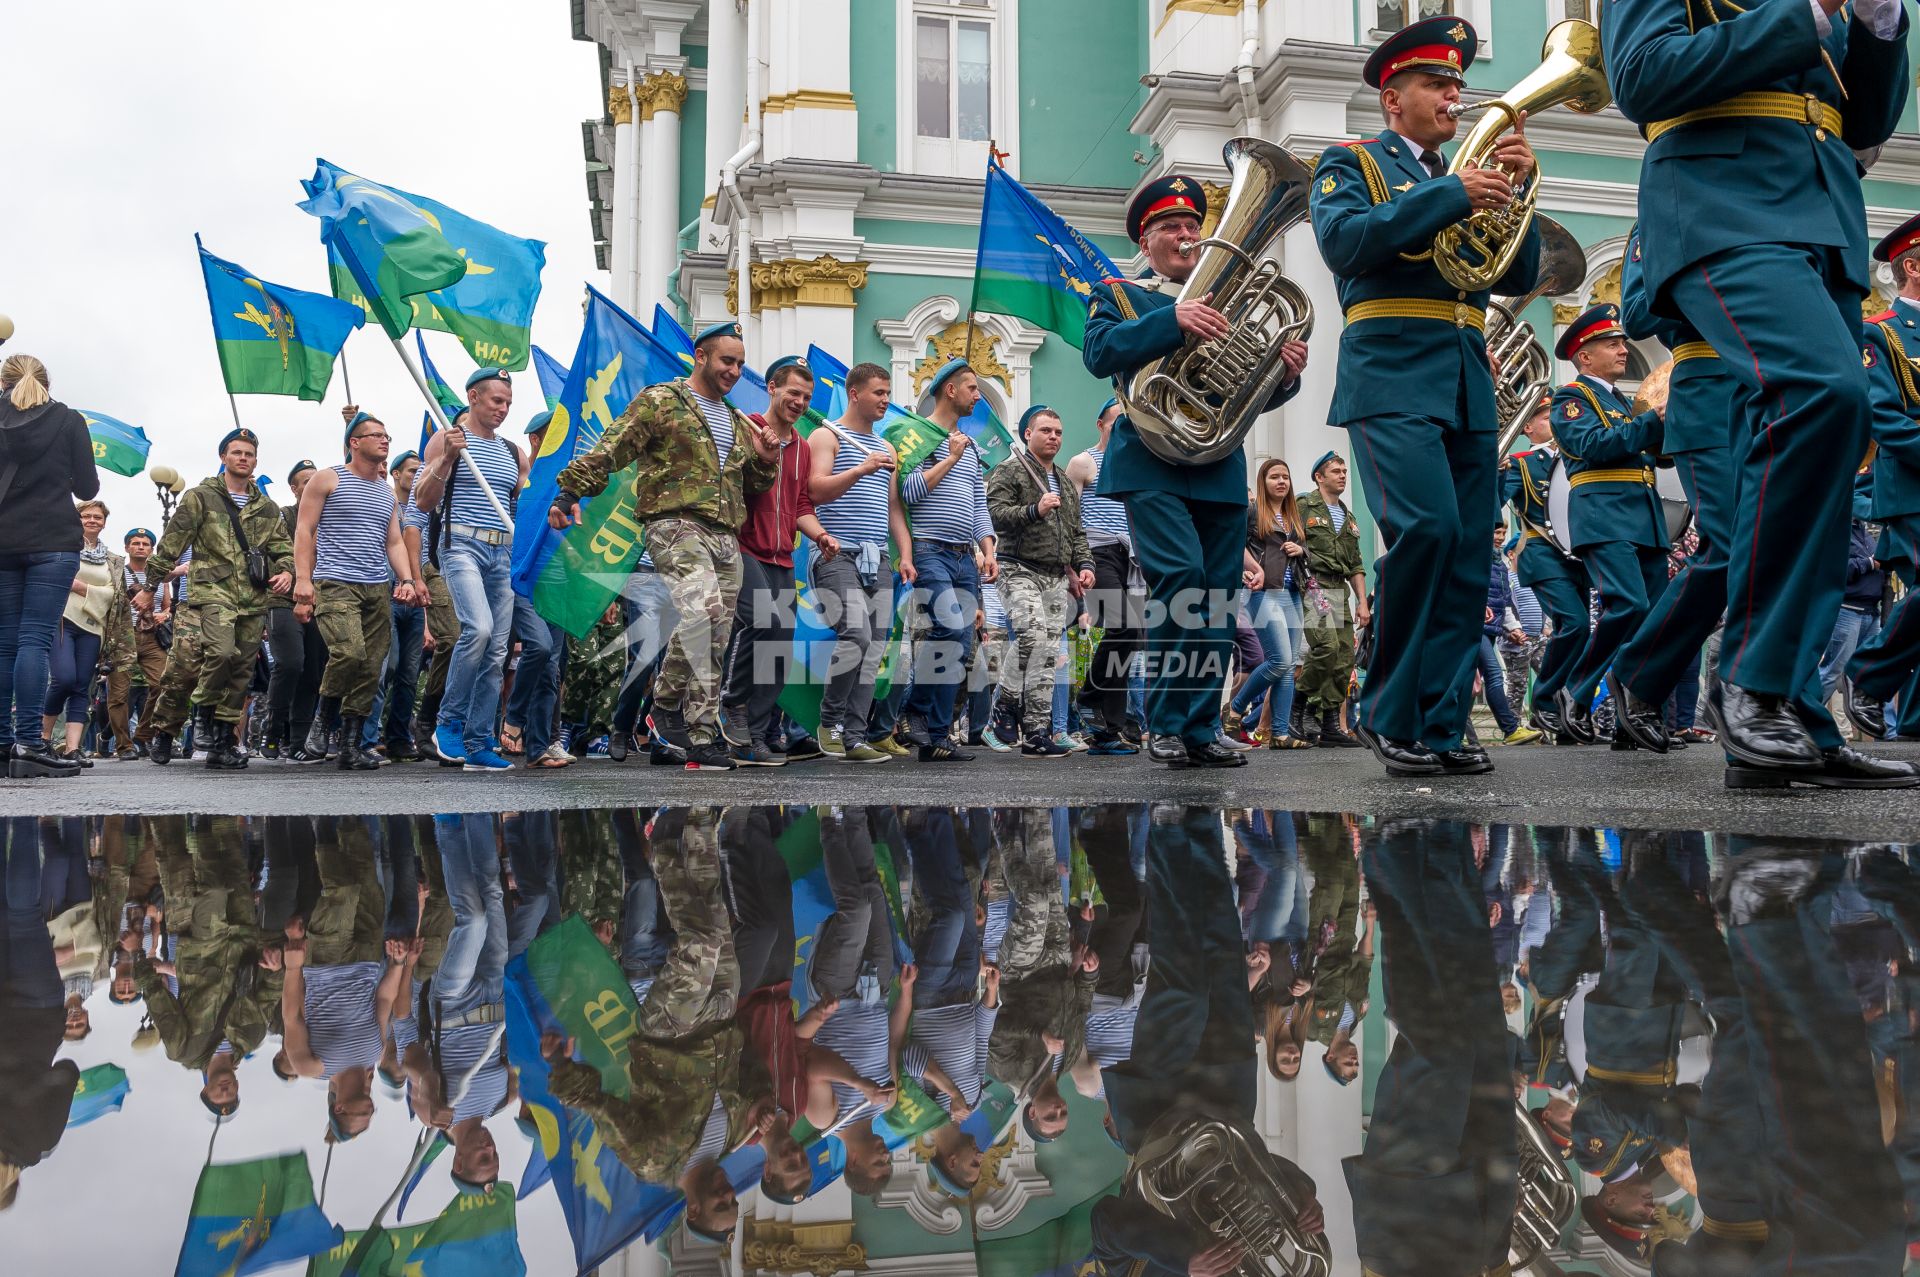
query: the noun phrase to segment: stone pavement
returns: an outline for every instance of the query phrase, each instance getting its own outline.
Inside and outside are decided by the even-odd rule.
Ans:
[[[318,814],[470,812],[674,804],[788,803],[835,804],[1054,805],[1143,800],[1554,824],[1612,825],[1905,842],[1920,837],[1920,790],[1843,793],[1797,789],[1784,793],[1725,790],[1719,750],[1699,746],[1667,756],[1536,745],[1492,751],[1498,770],[1492,775],[1459,779],[1391,780],[1365,750],[1255,751],[1248,767],[1224,772],[1170,771],[1139,758],[1036,760],[984,752],[971,764],[929,765],[900,761],[864,766],[817,762],[780,768],[704,774],[648,765],[641,756],[620,764],[594,759],[561,771],[468,774],[422,762],[362,773],[258,760],[244,773],[211,772],[195,762],[167,765],[103,761],[73,780],[0,781],[0,816],[130,813]],[[1881,745],[1887,755],[1920,760],[1920,744]]]

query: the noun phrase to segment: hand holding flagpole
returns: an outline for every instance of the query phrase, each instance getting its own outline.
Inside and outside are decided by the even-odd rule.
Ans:
[[[442,408],[432,392],[422,370],[401,338],[392,338],[392,344],[425,399],[438,430],[446,430],[451,428]],[[505,506],[484,476],[468,450],[461,449],[458,454],[501,520],[504,527],[510,529],[515,525]]]

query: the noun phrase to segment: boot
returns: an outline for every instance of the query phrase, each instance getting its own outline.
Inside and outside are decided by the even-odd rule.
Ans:
[[[224,724],[215,722],[209,717],[204,723],[196,722],[195,737],[204,739],[207,745],[206,768],[212,770],[241,770],[247,766],[247,757],[239,750],[238,739],[239,724]]]
[[[1340,723],[1340,712],[1338,708],[1325,708],[1318,729],[1320,747],[1355,747],[1360,744],[1343,729]]]
[[[167,765],[172,761],[174,754],[175,734],[162,729],[154,728],[148,746],[148,758],[153,762],[160,765]]]
[[[340,752],[340,697],[324,697],[318,707],[313,726],[308,735],[305,747],[312,759],[317,761],[332,759]]]
[[[1304,696],[1296,695],[1287,727],[1287,735],[1310,746],[1317,742],[1317,734],[1313,725],[1306,717],[1307,707],[1307,700]]]
[[[376,770],[380,765],[380,758],[371,751],[363,748],[361,743],[366,720],[365,716],[348,715],[341,718],[340,745],[336,766],[341,770]]]
[[[191,713],[189,730],[181,751],[181,757],[189,762],[196,752],[211,755],[216,748],[218,733],[213,721],[213,710],[211,706],[196,706]]]

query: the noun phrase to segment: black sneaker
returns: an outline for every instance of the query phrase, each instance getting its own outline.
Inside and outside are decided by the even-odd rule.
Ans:
[[[1025,758],[1051,759],[1068,757],[1073,751],[1059,744],[1049,737],[1033,736],[1026,739],[1020,747],[1020,755]]]
[[[281,745],[276,741],[267,741],[261,749],[261,756],[268,760],[278,760],[281,753]]]
[[[824,756],[824,752],[816,738],[811,735],[804,735],[788,742],[785,751],[785,761],[795,763],[815,760]]]
[[[736,766],[771,767],[784,766],[787,760],[784,755],[775,753],[764,745],[756,744],[742,748],[737,746],[731,753]]]
[[[725,746],[718,742],[693,743],[685,752],[685,769],[691,771],[720,771],[733,770],[736,764]]]
[[[746,748],[752,745],[751,733],[744,706],[723,704],[719,707],[718,720],[720,734],[726,743],[737,748]]]
[[[918,751],[918,761],[924,763],[959,762],[969,762],[974,760],[976,756],[969,752],[956,748],[948,742],[935,745],[921,746]]]
[[[653,741],[671,751],[686,753],[692,745],[689,730],[680,711],[656,707],[648,719]]]
[[[903,743],[919,747],[923,750],[933,747],[930,731],[923,716],[915,713],[902,714],[895,734]]]

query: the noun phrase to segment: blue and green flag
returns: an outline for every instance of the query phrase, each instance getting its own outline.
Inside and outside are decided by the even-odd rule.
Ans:
[[[264,282],[240,266],[208,253],[195,237],[210,305],[214,335],[225,384],[229,393],[294,395],[305,401],[323,400],[335,361],[348,335],[365,321],[360,309],[327,296]]]
[[[96,466],[124,476],[133,476],[143,472],[150,450],[150,442],[142,430],[102,413],[81,410],[89,431]]]
[[[119,1111],[131,1089],[125,1070],[111,1063],[85,1069],[80,1074],[67,1121],[68,1128],[84,1125],[110,1113]]]
[[[512,1182],[500,1180],[486,1193],[456,1196],[437,1217],[424,1223],[383,1228],[368,1242],[364,1232],[351,1232],[324,1254],[313,1259],[308,1268],[309,1277],[343,1277],[351,1272],[363,1277],[491,1277],[525,1277],[527,1270],[518,1242],[516,1196]]]
[[[1120,273],[1105,253],[1002,169],[997,155],[990,155],[986,178],[971,311],[1011,315],[1057,334],[1078,348],[1083,345],[1085,325],[1093,292],[1104,280]]]
[[[546,407],[551,410],[559,402],[569,373],[568,369],[536,345],[532,347],[532,358]]]
[[[592,446],[620,412],[646,386],[683,377],[686,365],[629,315],[591,287],[582,336],[553,417],[518,502],[513,562],[513,585],[547,620],[583,639],[624,585],[642,551],[642,529],[633,509],[632,466],[613,476],[601,496],[580,502],[580,522],[563,532],[551,529],[546,521],[562,469]]]
[[[877,431],[893,445],[900,458],[899,474],[903,475],[931,456],[944,439],[944,430],[917,414],[890,403],[887,412],[876,426]],[[845,413],[847,365],[815,345],[808,348],[807,361],[815,376],[815,388],[811,406],[824,420],[836,420]]]
[[[176,1266],[176,1277],[239,1277],[327,1252],[343,1235],[315,1202],[309,1167],[304,1152],[239,1162],[204,1166],[195,1189],[186,1232]]]
[[[424,375],[435,399],[450,422],[455,414],[468,406],[464,395],[454,389],[439,372],[428,353],[423,334],[416,329],[416,343]]]

